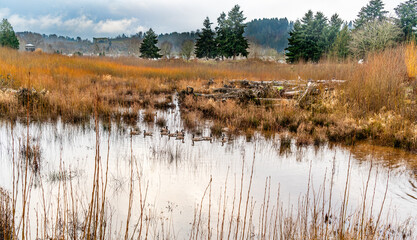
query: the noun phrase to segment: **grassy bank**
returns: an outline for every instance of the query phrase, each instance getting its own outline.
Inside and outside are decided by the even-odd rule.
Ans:
[[[412,150],[417,150],[416,59],[416,45],[409,44],[379,53],[370,54],[363,65],[351,60],[340,62],[324,60],[317,64],[302,63],[294,65],[280,64],[273,62],[265,62],[254,59],[237,61],[196,61],[186,62],[178,60],[154,61],[129,58],[70,57],[52,54],[19,52],[7,49],[0,49],[0,72],[1,76],[0,113],[1,118],[15,119],[26,116],[28,108],[32,119],[46,120],[62,117],[63,121],[77,123],[90,118],[96,108],[98,115],[107,119],[111,117],[135,123],[140,108],[156,109],[168,107],[172,98],[166,96],[191,86],[197,91],[210,93],[205,84],[213,78],[212,87],[221,87],[231,79],[266,80],[312,79],[340,79],[348,81],[330,92],[325,92],[315,97],[313,103],[303,108],[291,102],[277,106],[269,104],[261,105],[251,101],[243,103],[236,100],[216,101],[189,96],[183,99],[182,105],[185,121],[191,128],[195,126],[195,118],[214,119],[213,130],[227,127],[233,130],[250,132],[255,130],[292,132],[300,145],[313,143],[318,145],[326,141],[341,142],[351,144],[358,140],[370,140],[377,144]],[[30,91],[12,92],[25,87]]]
[[[298,106],[296,102],[285,102],[277,106],[269,104],[260,105],[255,102],[247,104],[242,104],[234,100],[218,101],[192,96],[185,96],[183,100],[184,113],[185,119],[202,118],[209,118],[214,120],[213,130],[226,127],[237,132],[243,130],[249,133],[254,130],[262,130],[266,132],[291,132],[297,139],[298,145],[312,144],[319,145],[327,141],[353,144],[357,141],[369,140],[376,144],[406,149],[413,151],[417,151],[417,103],[417,81],[415,75],[410,69],[417,67],[411,63],[410,50],[415,51],[412,45],[369,55],[367,60],[363,65],[352,62],[340,64],[343,74],[339,75],[347,82],[336,87],[334,91],[324,91],[313,99],[310,105],[303,107]],[[289,68],[297,67],[299,69],[315,67],[317,72],[324,74],[326,80],[336,76],[331,63],[324,62],[316,65],[308,65],[285,66]]]

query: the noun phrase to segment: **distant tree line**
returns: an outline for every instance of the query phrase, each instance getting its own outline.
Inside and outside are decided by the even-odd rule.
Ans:
[[[408,41],[415,39],[417,31],[417,0],[409,0],[399,4],[395,9],[396,18],[391,18],[387,16],[388,12],[384,8],[384,4],[382,0],[370,0],[366,6],[362,7],[353,24],[342,21],[336,13],[329,19],[320,12],[315,13],[308,11],[301,20],[295,21],[293,29],[289,32],[288,45],[286,52],[287,62],[292,63],[302,61],[306,61],[316,62],[325,57],[344,59],[348,57],[365,58],[368,52],[383,50],[388,47],[392,47],[402,41]]]
[[[283,52],[288,45],[289,32],[292,30],[294,22],[290,21],[286,18],[273,18],[269,19],[265,18],[263,19],[256,19],[249,22],[247,24],[244,35],[249,41],[260,45],[265,47],[269,47],[274,49],[278,52]]]

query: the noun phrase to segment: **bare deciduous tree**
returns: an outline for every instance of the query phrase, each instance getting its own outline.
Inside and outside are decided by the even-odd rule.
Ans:
[[[168,58],[168,60],[171,56],[172,48],[173,47],[172,43],[168,41],[164,41],[161,45],[161,52],[160,50],[161,56],[162,54],[164,58]]]
[[[360,58],[364,58],[368,52],[379,51],[395,45],[399,41],[401,37],[402,31],[392,20],[378,20],[364,24],[360,29],[353,31],[352,36],[352,40],[350,43],[349,47],[351,51],[355,56]]]
[[[182,43],[180,53],[183,58],[187,60],[189,60],[191,57],[193,53],[194,49],[194,42],[190,40],[186,40]]]

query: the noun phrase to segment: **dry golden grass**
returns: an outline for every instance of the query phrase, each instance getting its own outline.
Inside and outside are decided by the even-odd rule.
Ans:
[[[413,78],[416,79],[417,75],[417,49],[416,44],[413,40],[411,43],[407,45],[406,49],[405,60],[407,68],[407,70],[409,78]]]
[[[29,223],[30,191],[33,186],[32,172],[28,171],[29,161],[29,122],[32,117],[52,117],[61,116],[73,122],[94,116],[96,137],[96,154],[91,196],[83,196],[84,202],[74,201],[72,183],[64,178],[65,169],[61,169],[60,189],[56,197],[57,205],[44,206],[45,213],[39,212],[40,222],[36,224],[42,239],[65,239],[108,239],[115,230],[120,232],[117,238],[148,238],[152,215],[146,201],[146,193],[139,177],[139,197],[133,198],[134,176],[140,176],[139,169],[132,153],[132,138],[130,161],[130,195],[125,228],[118,230],[107,224],[111,222],[110,210],[106,204],[109,153],[106,158],[100,154],[99,114],[107,117],[123,108],[123,118],[136,120],[139,106],[150,107],[144,117],[154,122],[153,95],[162,92],[172,93],[173,89],[184,89],[188,84],[199,90],[207,79],[214,77],[217,85],[221,85],[224,80],[235,78],[248,78],[252,80],[295,79],[299,76],[303,78],[323,79],[336,78],[350,80],[347,84],[338,89],[334,95],[323,95],[310,108],[305,109],[289,104],[278,107],[265,107],[250,103],[242,104],[232,100],[219,102],[187,96],[182,103],[186,125],[198,125],[198,118],[213,118],[217,130],[227,126],[232,132],[242,129],[286,132],[280,144],[283,151],[291,145],[291,139],[287,133],[292,131],[299,145],[313,142],[318,144],[326,140],[352,143],[357,139],[372,139],[384,144],[416,150],[417,128],[412,114],[414,110],[405,101],[416,96],[407,96],[405,89],[409,87],[404,58],[404,48],[400,47],[370,56],[363,66],[353,62],[287,65],[254,61],[209,63],[172,61],[147,61],[130,58],[113,59],[109,58],[71,58],[40,53],[21,53],[0,48],[0,74],[11,74],[14,80],[13,87],[33,87],[40,92],[45,88],[49,93],[12,99],[6,96],[0,103],[2,116],[27,116],[27,128],[25,160],[20,166],[13,155],[13,189],[10,200],[0,190],[0,234],[18,235],[25,240],[29,232],[25,224]],[[243,184],[245,164],[242,164],[242,171],[239,196],[233,196],[232,210],[227,209],[227,215],[218,216],[218,224],[221,220],[220,240],[225,235],[244,239],[255,232],[260,239],[307,239],[360,239],[383,238],[391,231],[390,218],[386,222],[380,221],[383,203],[379,214],[373,215],[365,212],[367,202],[364,196],[363,209],[348,215],[344,207],[349,198],[346,187],[341,209],[330,210],[331,204],[322,194],[326,192],[326,178],[318,192],[314,192],[308,177],[308,193],[300,199],[297,211],[283,208],[279,194],[274,205],[270,200],[270,181],[266,180],[264,198],[260,211],[259,228],[255,229],[256,222],[253,218],[254,203],[250,201],[253,167],[247,189]],[[204,195],[201,202],[197,225],[193,224],[190,239],[210,238],[212,231],[210,219],[211,197],[211,181],[208,187],[208,224],[200,224]],[[139,205],[141,216],[137,219],[131,218],[132,205]],[[227,201],[232,199],[224,193],[222,211],[226,212]],[[9,220],[2,215],[9,207],[12,212]],[[23,199],[22,208],[16,211],[16,202]],[[137,222],[135,229],[129,229],[129,222]],[[55,208],[54,213],[45,214],[48,207]],[[330,225],[330,215],[339,217]],[[155,222],[156,228],[155,232],[159,233],[159,225],[165,223]],[[162,231],[161,238],[170,239],[166,234]],[[352,216],[346,230],[347,216]],[[15,142],[12,133],[12,150]],[[109,132],[108,153],[110,148],[110,136]],[[349,167],[346,182],[349,182]],[[22,189],[14,188],[20,184]],[[247,194],[242,195],[244,188]]]
[[[335,89],[333,93],[320,95],[312,105],[305,109],[290,103],[283,104],[279,106],[260,106],[255,103],[243,104],[233,100],[222,102],[189,96],[185,97],[182,102],[184,107],[189,111],[201,112],[203,118],[210,118],[214,120],[216,126],[227,127],[233,131],[249,129],[268,131],[290,131],[296,136],[298,145],[303,145],[312,143],[319,145],[325,141],[340,142],[351,145],[357,141],[369,139],[378,144],[417,151],[417,141],[416,137],[417,130],[416,87],[409,79],[407,73],[406,50],[410,49],[413,44],[409,44],[382,52],[370,54],[365,64],[359,64],[349,61],[339,65],[339,70],[348,82]],[[323,79],[330,79],[335,69],[330,61],[315,65],[314,64],[288,65],[286,69],[297,68],[307,72],[314,68],[323,75]]]
[[[256,60],[224,61],[194,61],[168,60],[154,61],[125,57],[120,58],[72,57],[51,54],[18,52],[8,49],[0,48],[0,75],[5,76],[9,74],[13,80],[7,84],[15,89],[22,87],[33,88],[39,93],[30,106],[32,118],[44,119],[61,117],[68,122],[78,122],[90,119],[95,107],[95,98],[99,99],[97,109],[99,116],[107,118],[112,116],[135,120],[138,108],[168,108],[172,98],[164,98],[191,85],[198,92],[210,91],[205,84],[210,79],[214,79],[213,87],[219,87],[233,79],[264,80],[319,79],[342,79],[348,81],[331,94],[322,94],[316,102],[307,109],[302,109],[288,101],[281,106],[259,106],[253,103],[245,104],[230,100],[224,102],[188,97],[183,100],[182,106],[186,125],[193,128],[198,118],[210,118],[215,120],[218,126],[228,127],[233,131],[241,130],[290,131],[297,135],[301,142],[312,142],[307,135],[311,135],[315,144],[326,140],[344,142],[350,144],[359,139],[372,139],[380,144],[416,150],[417,145],[415,137],[417,114],[417,82],[410,78],[415,76],[415,43],[410,43],[382,52],[370,54],[364,64],[359,64],[353,60],[339,62],[324,60],[317,64],[303,63],[291,65]],[[10,93],[0,93],[0,117],[14,118],[26,115],[25,101],[12,98]],[[306,126],[314,126],[306,130],[299,127],[302,123]]]

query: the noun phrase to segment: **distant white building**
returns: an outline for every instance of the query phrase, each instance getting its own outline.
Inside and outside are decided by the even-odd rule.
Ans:
[[[35,51],[35,46],[34,45],[29,43],[30,44],[26,44],[25,46],[25,50],[28,51],[32,52]]]

